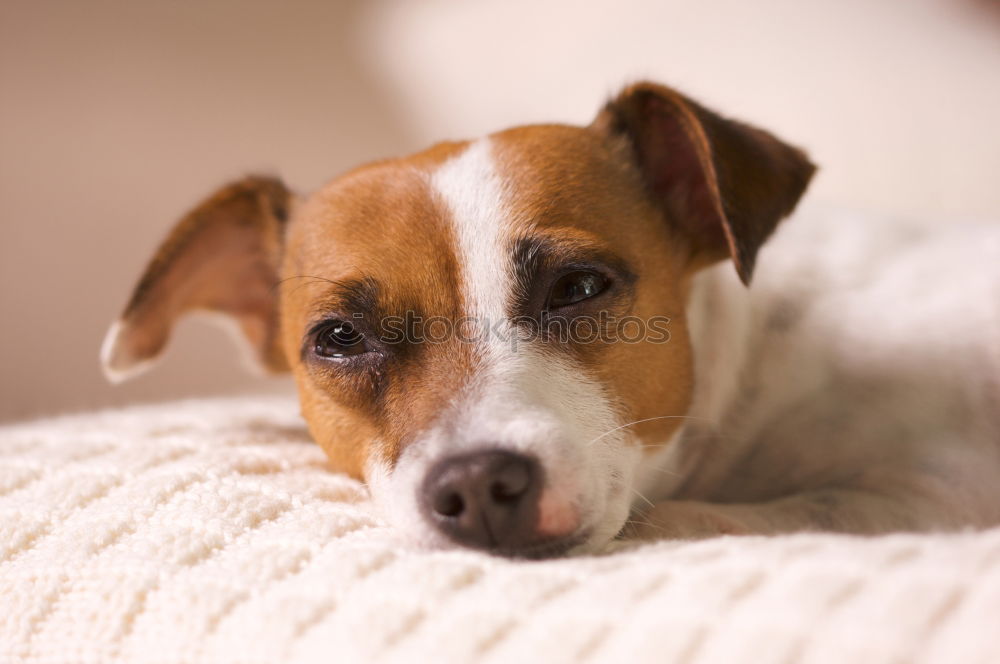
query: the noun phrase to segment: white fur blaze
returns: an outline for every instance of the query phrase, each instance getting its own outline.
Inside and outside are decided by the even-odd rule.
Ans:
[[[467,314],[494,323],[504,318],[504,302],[510,288],[512,269],[504,243],[504,230],[510,223],[511,210],[505,203],[502,183],[495,169],[490,138],[473,142],[464,152],[444,163],[433,176],[431,184],[447,205],[458,241],[459,263],[463,281],[463,289],[468,308]]]

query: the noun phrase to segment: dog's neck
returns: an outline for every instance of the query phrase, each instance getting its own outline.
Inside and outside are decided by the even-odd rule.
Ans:
[[[693,278],[686,310],[686,324],[688,328],[694,366],[694,388],[691,405],[685,416],[685,422],[666,442],[662,451],[653,456],[640,472],[639,486],[654,495],[647,496],[654,500],[681,494],[705,455],[738,454],[737,447],[715,445],[721,432],[728,428],[726,420],[740,394],[740,380],[748,360],[751,301],[748,290],[739,280],[731,265],[725,262],[705,269]]]
[[[748,289],[741,283],[728,263],[721,263],[702,271],[694,277],[686,310],[695,374],[693,399],[688,415],[716,427],[724,425],[725,414],[739,393],[739,378],[748,358],[751,315],[751,298]]]

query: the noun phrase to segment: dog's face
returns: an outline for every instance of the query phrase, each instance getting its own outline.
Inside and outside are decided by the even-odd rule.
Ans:
[[[105,364],[113,372],[127,370],[159,354],[175,318],[190,309],[218,310],[237,318],[264,365],[293,372],[312,434],[339,469],[366,480],[389,521],[414,540],[436,545],[459,544],[511,555],[539,556],[598,547],[619,533],[637,496],[636,475],[644,457],[668,444],[690,402],[693,370],[683,310],[691,275],[703,266],[731,255],[747,281],[757,248],[802,194],[813,168],[802,154],[763,132],[722,119],[667,88],[645,84],[626,89],[589,127],[524,126],[470,142],[441,144],[414,156],[372,164],[342,176],[306,199],[296,199],[277,181],[252,177],[222,190],[183,220],[152,262],[105,348]]]
[[[641,429],[612,431],[625,422],[685,411],[691,388],[690,358],[682,321],[686,261],[685,246],[665,232],[634,168],[627,168],[623,148],[584,128],[527,126],[468,143],[437,147],[417,157],[371,165],[337,180],[307,202],[288,230],[282,298],[282,340],[299,385],[303,410],[317,440],[343,468],[366,477],[393,521],[424,539],[437,537],[435,502],[461,501],[476,527],[451,529],[456,539],[481,545],[520,549],[608,539],[620,529],[634,495],[630,490],[642,432],[648,445],[666,442],[678,419],[653,420]],[[451,484],[505,481],[536,484],[537,497],[525,498],[507,539],[500,530],[509,516],[467,503],[495,501]],[[634,343],[611,341],[616,332],[638,337]],[[660,319],[661,330],[632,330]],[[336,334],[346,322],[354,329],[341,341]],[[628,315],[634,322],[619,331],[612,326]]]

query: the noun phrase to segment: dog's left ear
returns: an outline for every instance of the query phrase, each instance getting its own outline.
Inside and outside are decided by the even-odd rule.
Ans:
[[[784,143],[766,131],[722,117],[668,87],[650,83],[640,83],[627,87],[600,112],[591,126],[602,133],[626,137],[653,198],[659,203],[669,221],[691,242],[694,260],[701,262],[731,257],[743,282],[749,284],[758,250],[782,218],[793,210],[816,169],[801,150]]]

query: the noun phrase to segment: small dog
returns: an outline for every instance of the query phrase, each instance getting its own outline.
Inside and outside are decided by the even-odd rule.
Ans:
[[[512,128],[475,141],[441,143],[419,154],[360,167],[301,199],[275,178],[249,177],[224,187],[187,214],[158,250],[101,350],[106,373],[116,381],[145,367],[160,354],[177,319],[193,309],[221,312],[236,320],[262,366],[294,374],[309,429],[337,469],[366,481],[387,520],[412,540],[436,547],[456,544],[510,556],[541,557],[599,550],[620,534],[647,538],[779,533],[813,529],[860,533],[984,526],[1000,522],[1000,237],[993,227],[955,227],[936,232],[819,212],[785,225],[761,251],[781,219],[792,213],[815,171],[805,154],[767,132],[724,118],[668,87],[643,82],[623,89],[587,127],[547,125]]]

